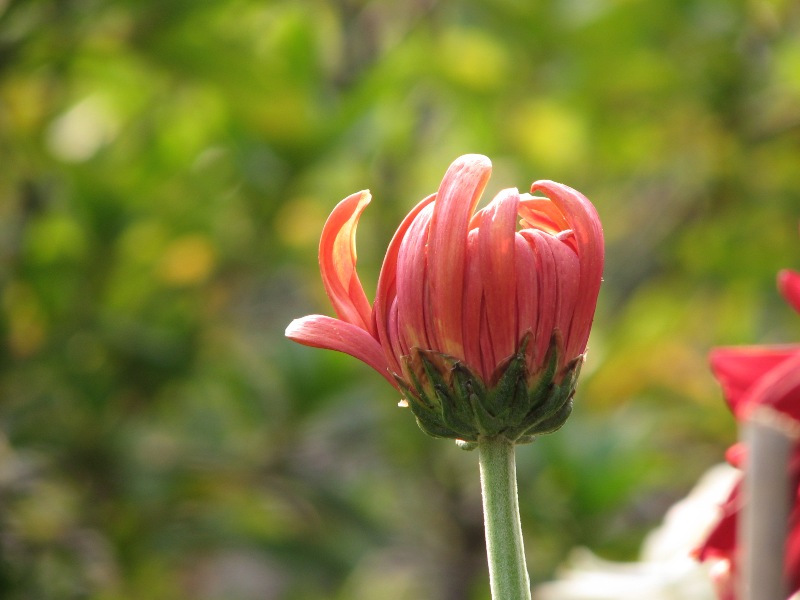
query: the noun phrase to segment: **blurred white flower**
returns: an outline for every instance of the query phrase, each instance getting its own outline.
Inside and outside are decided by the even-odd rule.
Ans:
[[[112,141],[117,134],[120,127],[118,119],[106,101],[97,94],[83,99],[55,119],[48,128],[46,140],[49,149],[54,156],[67,162],[82,162],[90,159],[102,147]]]
[[[539,586],[533,595],[540,600],[631,600],[645,598],[649,600],[715,600],[715,595],[707,569],[689,555],[716,520],[718,508],[734,484],[738,471],[725,463],[714,467],[705,474],[688,496],[669,509],[661,526],[649,534],[643,543],[640,562],[620,563],[601,559],[585,548],[575,549],[562,569],[558,580]]]

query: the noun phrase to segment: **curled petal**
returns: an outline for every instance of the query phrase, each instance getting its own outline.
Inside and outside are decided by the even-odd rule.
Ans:
[[[579,192],[565,185],[550,181],[537,181],[532,185],[531,192],[542,192],[561,210],[573,232],[581,269],[579,286],[581,293],[575,312],[573,327],[576,335],[570,335],[569,345],[566,349],[567,356],[576,356],[584,351],[593,319],[602,278],[604,255],[603,233],[600,221],[595,209],[588,199]]]
[[[397,295],[397,258],[400,253],[400,246],[403,242],[409,229],[419,213],[427,206],[436,199],[436,194],[431,194],[414,207],[403,220],[389,243],[378,280],[378,291],[375,295],[375,310],[373,315],[375,320],[375,329],[382,346],[387,355],[392,355],[391,346],[388,341],[388,328],[389,310]],[[396,374],[400,372],[400,362],[394,365]]]
[[[404,219],[394,235],[388,247],[380,273],[374,307],[375,331],[385,353],[390,360],[392,370],[397,373],[402,372],[398,358],[403,355],[397,353],[397,345],[390,340],[397,341],[397,309],[395,305],[393,314],[391,308],[397,297],[397,263],[401,245],[409,229],[419,213],[436,198],[436,194],[431,194],[416,205]],[[393,325],[389,322],[393,318]]]
[[[285,332],[286,337],[303,345],[342,352],[350,355],[362,361],[377,371],[397,389],[397,384],[389,372],[388,365],[380,344],[365,330],[355,325],[336,319],[321,315],[312,315],[291,321]]]
[[[787,302],[793,307],[795,311],[800,312],[800,273],[789,270],[781,270],[778,275],[778,287]]]
[[[468,224],[491,172],[491,161],[482,155],[465,155],[453,162],[444,176],[437,194],[428,241],[428,272],[433,323],[437,350],[463,359],[462,310]]]
[[[515,237],[517,212],[519,203],[519,192],[515,189],[508,189],[500,192],[487,207],[479,233],[479,244],[481,276],[483,282],[486,313],[490,331],[493,360],[492,370],[501,361],[515,353],[518,340],[516,316]],[[464,321],[464,336],[475,335],[474,322]]]
[[[522,227],[540,229],[549,233],[555,234],[569,228],[569,225],[560,209],[555,205],[548,198],[536,197],[526,194],[521,197],[521,201],[519,211]]]
[[[355,241],[358,219],[370,201],[371,197],[369,191],[361,191],[347,197],[336,206],[324,225],[319,248],[319,261],[322,278],[327,294],[338,317],[342,320],[368,331],[372,330],[372,311],[356,271],[356,248]]]
[[[474,213],[470,219],[468,229],[471,231],[480,227],[481,227],[486,210],[486,208],[482,208]]]

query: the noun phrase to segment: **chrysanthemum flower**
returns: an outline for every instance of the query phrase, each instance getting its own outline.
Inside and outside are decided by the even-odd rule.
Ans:
[[[474,212],[491,173],[490,159],[479,155],[464,155],[448,168],[437,192],[422,200],[403,220],[387,249],[374,302],[371,306],[357,275],[355,237],[358,220],[372,197],[366,190],[347,197],[335,207],[324,227],[318,252],[323,283],[338,318],[314,314],[291,322],[286,332],[288,338],[306,345],[346,352],[374,368],[405,397],[424,432],[474,443],[482,436],[503,436],[517,444],[560,427],[570,413],[578,372],[582,364],[600,287],[604,257],[602,228],[594,207],[583,195],[567,186],[550,181],[535,181],[529,195],[512,188],[501,191],[484,209]]]

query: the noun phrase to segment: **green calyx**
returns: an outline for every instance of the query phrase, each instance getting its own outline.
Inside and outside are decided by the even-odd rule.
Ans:
[[[413,349],[412,353],[403,359],[403,378],[396,377],[421,430],[435,437],[454,438],[462,449],[470,450],[476,448],[479,438],[501,436],[516,444],[530,443],[538,435],[553,432],[562,426],[572,411],[572,400],[583,357],[575,358],[558,374],[558,353],[560,345],[557,334],[553,336],[543,367],[536,373],[528,373],[525,349],[531,337],[529,333],[522,341],[519,351],[507,359],[496,371],[490,388],[463,362],[451,356],[429,350]]]

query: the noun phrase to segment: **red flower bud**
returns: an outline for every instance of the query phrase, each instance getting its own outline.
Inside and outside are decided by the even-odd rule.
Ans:
[[[382,266],[374,305],[370,306],[356,272],[355,233],[358,219],[371,198],[368,190],[353,194],[337,205],[323,228],[319,257],[323,281],[338,319],[314,314],[290,323],[286,336],[302,344],[346,352],[372,366],[406,397],[423,429],[431,434],[474,442],[482,435],[504,435],[514,441],[529,441],[534,434],[558,428],[568,416],[577,375],[584,354],[600,288],[604,255],[602,228],[594,207],[584,196],[569,187],[550,181],[535,181],[529,195],[512,188],[501,191],[485,209],[474,212],[492,170],[488,157],[466,154],[455,161],[447,171],[436,193],[424,199],[406,216],[391,241]]]

